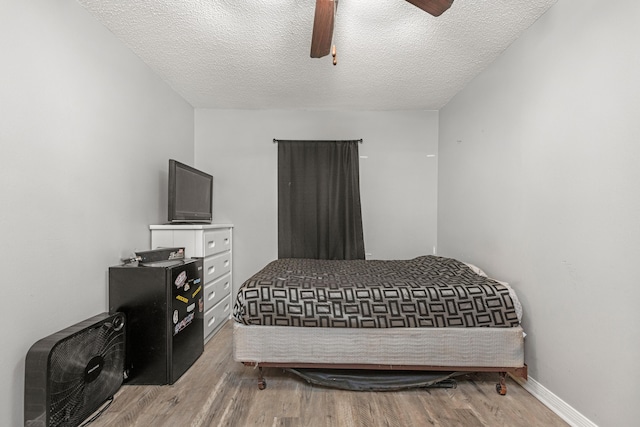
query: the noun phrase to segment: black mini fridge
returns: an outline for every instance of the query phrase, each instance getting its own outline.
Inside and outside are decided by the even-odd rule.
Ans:
[[[202,259],[182,259],[142,265],[128,265],[109,267],[109,312],[123,312],[128,316],[125,359],[125,384],[139,384],[152,385],[173,384],[187,371],[203,352],[203,302]]]

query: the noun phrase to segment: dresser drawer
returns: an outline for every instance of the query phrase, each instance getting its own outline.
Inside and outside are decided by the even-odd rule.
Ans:
[[[222,252],[227,251],[231,248],[231,233],[230,229],[222,229],[218,230],[205,231],[204,235],[204,255],[205,257]]]
[[[229,252],[220,254],[204,259],[204,266],[203,279],[205,284],[210,282],[225,274],[230,272],[231,268],[231,253]]]
[[[226,296],[230,295],[231,287],[231,274],[227,274],[206,285],[204,289],[204,310],[205,312],[216,304]]]
[[[231,309],[230,302],[231,300],[229,295],[221,301],[212,308],[209,311],[205,312],[204,323],[204,337],[206,338],[220,326],[229,318]]]

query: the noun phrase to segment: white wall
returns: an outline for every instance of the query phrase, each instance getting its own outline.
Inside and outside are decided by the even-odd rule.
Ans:
[[[107,310],[107,268],[135,249],[149,249],[148,224],[166,221],[166,188],[167,158],[172,157],[193,162],[193,108],[166,85],[112,35],[73,0],[3,0],[0,4],[0,154],[0,265],[3,302],[0,317],[2,328],[2,349],[0,353],[0,426],[17,426],[23,424],[24,359],[29,347],[39,339],[92,316]]]
[[[236,287],[267,263],[277,258],[277,148],[272,139],[364,139],[359,148],[360,156],[368,156],[360,161],[360,177],[365,247],[369,259],[401,259],[431,253],[436,242],[437,157],[427,157],[437,154],[437,127],[438,113],[433,111],[373,112],[211,110],[197,109],[195,115],[195,146],[197,167],[214,174],[214,222],[230,222],[234,224],[234,283]]]
[[[635,426],[640,418],[640,370],[636,361],[640,355],[640,312],[636,307],[640,297],[637,262],[640,257],[640,106],[639,3],[631,0],[605,4],[592,0],[562,0],[440,112],[438,241],[440,254],[459,257],[476,263],[496,277],[512,282],[522,299],[525,313],[526,359],[533,379],[599,426]]]

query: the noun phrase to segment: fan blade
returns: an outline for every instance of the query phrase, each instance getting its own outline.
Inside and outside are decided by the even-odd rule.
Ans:
[[[330,52],[333,32],[336,3],[337,0],[316,0],[316,4],[313,31],[311,45],[311,52],[310,56],[313,58],[319,58],[328,55]]]
[[[426,12],[434,16],[439,16],[447,10],[449,9],[453,2],[453,0],[405,0]]]

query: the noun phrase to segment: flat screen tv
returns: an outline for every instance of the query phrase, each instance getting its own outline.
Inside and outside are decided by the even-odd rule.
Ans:
[[[168,181],[168,221],[171,223],[211,223],[213,216],[213,176],[187,165],[170,158],[169,162]]]

